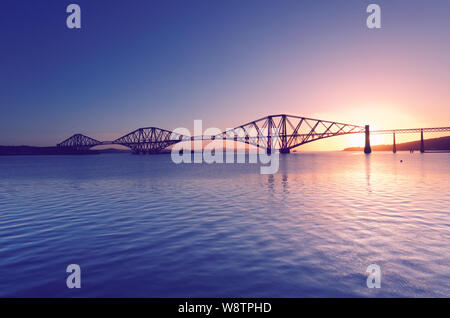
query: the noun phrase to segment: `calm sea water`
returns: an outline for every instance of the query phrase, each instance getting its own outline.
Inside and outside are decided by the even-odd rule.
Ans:
[[[0,296],[63,297],[233,297],[416,296],[450,297],[450,154],[373,153],[300,153],[281,156],[280,171],[274,175],[260,175],[258,165],[232,164],[195,164],[174,165],[168,155],[147,156],[121,155],[0,157]],[[73,263],[81,265],[82,288],[77,290],[66,288],[66,266]],[[382,274],[380,289],[367,289],[366,284],[366,267],[371,264],[380,265]]]

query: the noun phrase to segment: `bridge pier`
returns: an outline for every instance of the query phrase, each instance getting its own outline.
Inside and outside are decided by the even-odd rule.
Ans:
[[[288,148],[281,148],[280,151],[280,153],[285,154],[286,154],[290,153],[290,149]]]
[[[237,136],[234,136],[233,149],[234,153],[233,151],[233,156],[235,156],[239,157],[238,154],[237,144],[238,140]]]
[[[366,125],[365,128],[365,144],[364,153],[366,154],[370,154],[372,152],[370,144],[370,130],[369,125]]]
[[[396,141],[395,130],[393,133],[393,153],[396,153],[397,151],[396,145]]]
[[[423,153],[425,152],[424,146],[424,142],[423,129],[421,129],[421,141],[420,148],[420,152]]]
[[[272,124],[273,124],[272,120],[272,116],[268,116],[267,123],[267,148],[266,152],[269,156],[272,152]]]

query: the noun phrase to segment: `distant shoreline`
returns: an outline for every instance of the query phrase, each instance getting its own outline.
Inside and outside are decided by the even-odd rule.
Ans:
[[[114,149],[111,148],[107,149],[79,151],[55,147],[47,147],[25,146],[0,146],[0,156],[10,156],[33,155],[93,155],[98,154],[121,153],[129,153],[132,152],[128,150]]]
[[[132,153],[132,150],[110,148],[106,149],[89,150],[81,151],[67,149],[56,147],[19,146],[0,146],[0,156],[13,156],[36,155],[84,155],[109,154]],[[424,140],[425,146],[425,152],[432,153],[450,153],[450,136],[445,137],[442,137]],[[420,151],[420,141],[412,141],[414,142],[401,143],[397,144],[397,151],[408,151],[412,150],[416,151]],[[392,151],[393,145],[372,145],[372,151]],[[344,151],[363,151],[363,147],[350,147],[343,150]],[[166,154],[170,153],[170,150],[161,152],[161,154]],[[293,153],[302,152],[293,149]]]

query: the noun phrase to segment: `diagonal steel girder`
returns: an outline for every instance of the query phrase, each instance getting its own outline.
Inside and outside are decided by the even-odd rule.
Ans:
[[[155,127],[147,127],[138,129],[113,141],[113,145],[114,144],[122,145],[130,148],[136,153],[157,153],[170,146],[183,140],[185,140],[185,136],[166,130]]]
[[[68,148],[76,150],[87,150],[92,147],[103,144],[102,143],[102,142],[84,135],[82,134],[74,134],[74,135],[66,139],[62,142],[58,144],[57,145],[58,148]]]

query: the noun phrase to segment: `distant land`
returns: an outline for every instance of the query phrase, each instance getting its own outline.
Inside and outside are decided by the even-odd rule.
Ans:
[[[0,156],[32,155],[85,155],[106,154],[127,153],[131,153],[131,150],[108,148],[109,149],[104,149],[81,151],[77,151],[54,147],[17,146],[0,146]],[[442,137],[424,140],[425,146],[425,151],[439,151],[450,152],[450,136],[445,137]],[[409,151],[412,149],[416,151],[420,151],[420,140],[411,142],[397,144],[397,151]],[[376,145],[372,146],[372,151],[392,151],[392,144],[386,145]],[[364,147],[351,147],[343,149],[345,151],[362,151]],[[171,153],[169,151],[161,153]],[[293,152],[297,152],[295,149]]]
[[[127,153],[132,152],[129,150],[115,149],[111,148],[107,149],[92,150],[82,151],[77,151],[69,150],[61,148],[53,147],[44,147],[22,146],[0,146],[0,155],[8,156],[21,155],[60,155],[83,154],[81,155],[90,154],[118,153]]]
[[[447,137],[442,137],[430,139],[425,139],[424,142],[425,147],[425,151],[450,151],[450,136],[445,136]],[[416,151],[420,151],[420,140],[416,141],[409,142],[403,143],[399,143],[395,146],[397,146],[397,151],[409,151],[412,149]],[[371,147],[373,151],[392,151],[394,145],[391,144],[387,145],[375,145]],[[344,151],[362,151],[364,147],[351,147],[349,148],[345,148]]]

